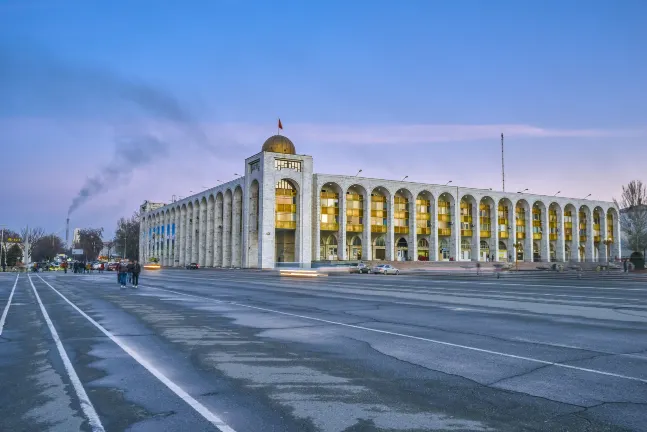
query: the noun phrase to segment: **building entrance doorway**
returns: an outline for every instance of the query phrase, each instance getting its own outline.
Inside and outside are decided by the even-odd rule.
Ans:
[[[408,244],[405,238],[400,238],[397,243],[396,250],[396,260],[399,261],[406,261],[408,258]]]
[[[461,254],[460,256],[462,261],[470,261],[471,259],[472,252],[471,247],[471,239],[465,239],[461,240]]]

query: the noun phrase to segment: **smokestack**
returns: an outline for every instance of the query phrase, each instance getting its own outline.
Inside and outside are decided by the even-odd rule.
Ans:
[[[66,246],[68,247],[70,246],[69,241],[69,216],[66,220],[66,236],[65,238],[66,242]]]

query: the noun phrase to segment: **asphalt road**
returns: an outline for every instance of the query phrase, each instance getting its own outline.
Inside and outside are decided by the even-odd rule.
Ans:
[[[536,431],[596,431],[647,430],[647,284],[619,277],[581,280],[550,278],[456,278],[441,276],[407,276],[349,275],[310,279],[286,279],[267,272],[212,270],[163,270],[144,272],[139,289],[120,290],[114,273],[83,275],[52,273],[33,275],[0,274],[0,431],[237,431]]]

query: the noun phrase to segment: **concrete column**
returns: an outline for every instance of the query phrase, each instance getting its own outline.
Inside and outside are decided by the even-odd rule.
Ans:
[[[449,243],[450,255],[450,259],[452,258],[456,261],[460,261],[460,253],[461,251],[460,246],[461,236],[460,213],[460,194],[457,190],[457,193],[454,198],[455,198],[454,204],[450,208],[450,213],[452,222],[451,225],[451,233]]]
[[[174,264],[174,250],[173,233],[174,213],[169,209],[168,216],[168,262],[167,266],[172,267]]]
[[[533,247],[533,223],[532,206],[528,205],[530,206],[526,209],[525,216],[526,214],[525,225],[526,237],[524,243],[524,262],[533,262],[534,258]]]
[[[166,216],[166,212],[162,212],[160,216],[160,261],[160,265],[165,266],[167,265],[167,239]]]
[[[412,261],[418,261],[417,232],[417,214],[416,197],[408,197],[407,209],[409,213],[409,221],[408,225],[409,233],[407,237],[408,247],[408,259]]]
[[[557,208],[557,230],[556,253],[556,258],[558,262],[565,262],[565,245],[564,222],[564,208]]]
[[[327,257],[321,257],[321,246],[320,248],[321,239],[321,185],[317,184],[316,187],[316,191],[313,197],[313,212],[312,241],[313,256],[315,261],[319,261],[323,259],[327,259]]]
[[[145,252],[144,247],[144,241],[146,230],[146,219],[144,215],[143,214],[140,218],[140,223],[139,230],[140,228],[139,243],[139,255],[138,259],[142,264],[144,261],[144,256]]]
[[[621,259],[622,257],[620,223],[619,216],[614,216],[613,221],[613,230],[614,242],[612,247],[613,251],[612,255],[616,255],[609,258],[615,259],[616,258]]]
[[[540,209],[541,225],[542,237],[540,241],[540,250],[541,260],[544,262],[550,262],[550,238],[549,215],[549,207],[545,206]]]
[[[495,257],[493,261],[498,262],[500,261],[499,254],[499,217],[498,204],[494,203],[490,208],[490,223],[491,229],[490,236],[490,255]]]
[[[207,215],[206,238],[206,247],[205,262],[205,266],[210,267],[214,266],[213,258],[214,256],[214,230],[215,200],[209,199],[207,207]]]
[[[213,266],[216,267],[223,267],[223,200],[220,194],[216,199],[215,205],[214,228],[214,241],[213,245],[214,249]]]
[[[387,206],[387,230],[385,239],[386,241],[386,255],[385,259],[388,261],[392,261],[396,259],[395,253],[394,230],[394,198],[393,194],[388,194],[390,195],[386,198]]]
[[[472,221],[470,227],[472,231],[471,244],[472,252],[471,257],[471,261],[480,261],[481,257],[480,244],[480,202],[474,200],[474,203],[472,203]]]
[[[573,227],[572,231],[571,254],[571,260],[574,262],[580,262],[579,241],[579,212],[576,208],[572,213],[572,221]]]
[[[187,208],[185,227],[186,245],[185,265],[192,263],[192,251],[193,235],[192,235],[194,223],[193,205]]]
[[[185,224],[184,225],[185,210],[181,207],[179,207],[176,212],[176,214],[178,217],[178,222],[176,228],[176,245],[177,251],[178,267],[184,266],[185,255],[184,252],[185,248],[184,244],[184,240]]]
[[[232,267],[240,268],[242,263],[241,258],[242,233],[241,232],[242,210],[242,197],[239,193],[235,192],[233,196],[232,215]]]
[[[587,236],[585,246],[585,258],[587,262],[594,262],[594,251],[593,253],[594,246],[593,223],[593,212],[589,211],[586,215],[587,218],[586,235]]]
[[[199,257],[199,238],[200,216],[200,203],[194,203],[193,212],[193,220],[191,232],[192,239],[191,250],[191,262],[198,263]]]
[[[437,197],[433,197],[433,199],[430,205],[430,228],[431,232],[428,238],[429,242],[429,261],[439,261],[439,249],[438,226],[438,214]]]
[[[362,260],[369,261],[373,259],[372,252],[372,244],[371,221],[371,192],[367,191],[364,197],[364,205],[363,220],[364,228],[363,226],[362,245]]]
[[[601,230],[600,228],[599,258],[599,262],[605,263],[608,261],[607,244],[606,246],[607,234],[607,216],[605,212],[601,212],[600,219],[600,224]]]
[[[155,232],[154,241],[154,257],[158,259],[159,261],[160,257],[159,251],[160,231],[159,216],[157,213],[154,217],[154,234]]]
[[[178,264],[179,267],[185,265],[185,239],[186,225],[185,221],[186,215],[186,208],[180,207],[177,212],[178,217],[178,223],[176,227],[176,236]]]
[[[338,201],[339,212],[338,221],[339,225],[338,236],[339,237],[338,244],[338,258],[341,260],[348,260],[349,258],[348,254],[347,235],[347,203],[345,191],[341,190]],[[319,250],[318,243],[316,249]]]
[[[224,197],[223,218],[223,267],[231,267],[231,240],[232,204],[232,193],[226,193]]]
[[[170,266],[173,267],[177,266],[176,260],[178,259],[177,252],[177,220],[178,216],[177,209],[173,209],[170,214],[170,249],[171,247],[170,254]]]
[[[198,261],[200,267],[205,267],[207,264],[206,258],[207,248],[207,201],[201,201],[199,212],[199,222],[198,227],[199,231],[198,236],[199,240]]]
[[[517,253],[517,248],[513,245],[517,243],[516,215],[516,208],[514,204],[510,203],[508,207],[508,220],[509,236],[506,244],[508,248],[507,253],[509,259],[512,262],[516,261]]]

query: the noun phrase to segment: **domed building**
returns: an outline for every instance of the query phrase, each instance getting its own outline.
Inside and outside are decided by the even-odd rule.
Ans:
[[[474,261],[605,262],[621,255],[618,208],[610,202],[453,186],[359,177],[355,175],[314,174],[312,156],[297,154],[293,141],[282,135],[273,135],[265,141],[260,152],[245,160],[244,175],[229,182],[172,203],[141,208],[140,261],[147,262],[156,257],[163,266],[184,266],[194,262],[203,267],[268,268],[284,267],[309,267],[317,261]]]

